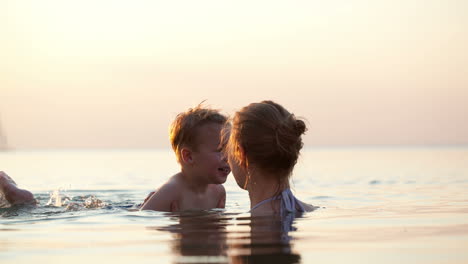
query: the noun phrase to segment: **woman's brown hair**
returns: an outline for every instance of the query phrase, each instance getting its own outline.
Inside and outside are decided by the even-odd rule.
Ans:
[[[225,149],[228,155],[242,166],[246,168],[253,167],[264,171],[277,178],[278,182],[281,184],[288,180],[296,163],[303,144],[301,136],[306,132],[306,124],[301,120],[297,118],[280,105],[272,101],[263,101],[259,103],[253,103],[243,108],[235,114],[231,121],[231,124],[225,126],[224,137],[229,137],[229,140],[223,139],[222,142],[227,142]]]

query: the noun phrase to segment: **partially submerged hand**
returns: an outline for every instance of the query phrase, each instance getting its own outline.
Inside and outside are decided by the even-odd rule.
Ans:
[[[36,204],[36,201],[32,193],[27,190],[19,189],[13,179],[4,172],[0,170],[0,194],[7,200],[10,205],[31,204]]]

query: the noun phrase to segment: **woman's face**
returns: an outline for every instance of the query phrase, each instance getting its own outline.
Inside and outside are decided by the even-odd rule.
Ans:
[[[231,169],[231,171],[239,187],[243,189],[246,189],[246,184],[247,174],[246,169],[241,166],[235,158],[230,155],[228,155],[228,162]]]
[[[239,164],[239,162],[232,152],[232,147],[236,147],[230,144],[236,145],[234,140],[232,138],[231,131],[232,127],[230,125],[223,127],[223,135],[221,139],[224,152],[227,157],[228,163],[232,173],[239,187],[246,190],[247,171],[244,167]],[[225,148],[229,145],[228,150]]]

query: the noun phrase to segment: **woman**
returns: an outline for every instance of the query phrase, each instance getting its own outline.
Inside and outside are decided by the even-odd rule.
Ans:
[[[227,155],[230,167],[238,185],[249,192],[251,213],[256,214],[262,214],[312,211],[315,208],[296,199],[290,190],[289,181],[303,144],[301,136],[305,133],[306,129],[305,123],[297,118],[280,105],[271,101],[263,101],[259,103],[253,103],[236,112],[230,123],[227,124],[223,130],[223,140],[226,144],[223,148]]]

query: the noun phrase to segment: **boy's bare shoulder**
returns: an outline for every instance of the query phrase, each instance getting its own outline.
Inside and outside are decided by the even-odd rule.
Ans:
[[[156,190],[150,194],[151,196],[147,198],[143,204],[140,209],[143,210],[169,211],[173,211],[171,207],[173,207],[175,202],[180,198],[181,189],[180,184],[177,180],[176,174],[165,183]]]
[[[221,184],[210,184],[209,187],[211,191],[218,195],[225,195],[226,192],[224,186]]]
[[[168,181],[159,188],[163,188],[174,191],[177,189],[181,189],[181,186],[182,182],[180,173],[178,173],[170,177]]]
[[[175,175],[169,178],[170,179],[158,188],[156,189],[155,194],[157,193],[162,194],[169,196],[178,196],[176,195],[180,194],[181,188],[181,183],[178,174]]]
[[[172,178],[170,179],[156,190],[156,193],[162,193],[169,196],[175,196],[179,194],[181,189],[181,184]]]
[[[224,199],[225,201],[226,193],[224,186],[221,184],[212,184],[211,189],[212,187],[212,191],[217,199],[221,200]]]
[[[225,208],[226,196],[226,192],[224,186],[221,184],[210,184],[209,186],[212,197],[216,199],[216,208]]]

